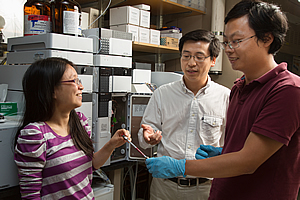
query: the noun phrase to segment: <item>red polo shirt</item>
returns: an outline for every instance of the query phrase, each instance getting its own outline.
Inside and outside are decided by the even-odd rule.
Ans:
[[[287,71],[287,63],[282,63],[261,77],[244,86],[245,81],[243,76],[237,81],[231,91],[229,108],[228,108],[226,129],[225,136],[225,143],[222,154],[238,151],[242,149],[248,136],[251,131],[268,137],[284,144],[281,148],[258,168],[253,174],[240,176],[229,178],[215,178],[211,189],[210,200],[267,200],[271,199],[282,200],[296,200],[300,184],[300,77]]]

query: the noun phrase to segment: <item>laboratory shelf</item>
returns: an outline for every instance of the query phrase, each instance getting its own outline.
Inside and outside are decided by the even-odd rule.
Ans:
[[[143,4],[150,5],[150,11],[152,15],[165,15],[182,13],[186,13],[190,16],[195,15],[205,14],[205,11],[200,10],[190,7],[168,0],[112,0],[111,7],[121,6],[132,5]],[[82,7],[97,6],[99,0],[76,0],[78,3],[82,5]]]
[[[168,53],[178,53],[179,51],[179,49],[174,47],[169,47],[161,45],[156,45],[147,43],[143,43],[134,41],[133,44],[133,51],[145,52],[152,53],[163,53],[161,54]]]

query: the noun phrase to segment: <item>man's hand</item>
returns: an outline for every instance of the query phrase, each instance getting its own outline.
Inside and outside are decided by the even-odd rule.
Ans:
[[[155,145],[157,144],[161,141],[162,137],[162,132],[158,130],[154,133],[154,132],[153,128],[149,125],[142,124],[141,126],[143,129],[143,133],[144,139],[146,142],[147,143],[151,145]]]
[[[150,158],[145,161],[147,167],[150,173],[152,173],[152,176],[156,178],[171,178],[180,176],[184,176],[185,178],[184,172],[185,174],[185,167],[186,159],[177,160],[168,156],[164,156],[162,157]]]
[[[222,150],[222,147],[215,147],[211,145],[200,145],[200,146],[197,150],[195,155],[196,159],[204,159],[216,156],[221,154]]]

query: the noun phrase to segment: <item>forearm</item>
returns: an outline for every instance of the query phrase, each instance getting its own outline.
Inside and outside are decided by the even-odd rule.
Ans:
[[[240,152],[235,152],[233,153],[225,154],[218,156],[206,159],[198,160],[188,160],[186,161],[185,170],[185,175],[190,175],[199,177],[218,178],[232,177],[244,174],[249,174],[253,173],[253,169],[256,167],[251,163],[250,159],[244,158],[242,158],[242,156]]]
[[[30,199],[39,200],[41,199],[41,195],[40,193],[42,186],[42,180],[41,171],[43,170],[39,170],[31,169],[30,173],[24,173],[22,172],[27,170],[29,169],[20,168],[19,166],[19,178],[20,192],[22,199]]]
[[[95,169],[99,169],[107,160],[111,155],[114,150],[115,149],[113,144],[109,141],[98,151],[94,153],[93,158],[93,166]]]
[[[198,176],[202,177],[219,178],[231,177],[246,174],[250,174],[255,172],[255,170],[284,145],[279,142],[269,138],[262,135],[251,132],[248,137],[243,148],[239,151],[221,155],[206,159],[199,160],[195,160],[187,161],[185,166],[186,168],[185,174],[188,175]]]

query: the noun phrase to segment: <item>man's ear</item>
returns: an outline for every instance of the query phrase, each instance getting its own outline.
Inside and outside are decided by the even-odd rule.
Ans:
[[[212,60],[211,67],[215,67],[214,66],[216,63],[216,57],[213,57]]]
[[[266,33],[263,39],[263,41],[265,45],[266,46],[270,46],[274,39],[274,38],[273,34],[270,33]]]

